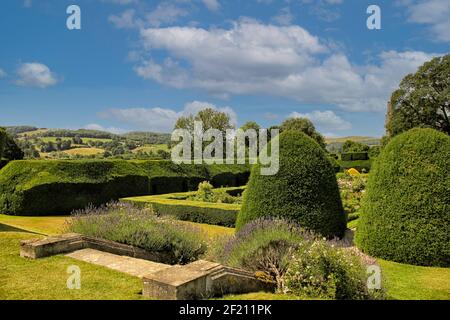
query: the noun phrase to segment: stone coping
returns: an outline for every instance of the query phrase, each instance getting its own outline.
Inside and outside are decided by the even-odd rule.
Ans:
[[[20,256],[27,258],[36,259],[59,254],[73,253],[68,256],[78,257],[82,260],[98,260],[99,251],[109,253],[108,260],[103,262],[104,266],[112,268],[109,259],[116,259],[124,264],[129,263],[123,256],[137,259],[129,259],[130,264],[136,264],[138,259],[150,261],[161,264],[157,269],[154,265],[148,266],[148,274],[144,263],[139,261],[139,265],[124,265],[119,271],[128,272],[132,271],[142,278],[143,284],[143,296],[165,300],[179,300],[202,299],[215,296],[263,291],[274,291],[275,283],[260,281],[253,273],[240,269],[224,266],[218,263],[201,260],[185,265],[173,265],[165,264],[168,254],[151,252],[131,246],[107,240],[100,239],[72,233],[42,239],[22,240],[20,244]]]

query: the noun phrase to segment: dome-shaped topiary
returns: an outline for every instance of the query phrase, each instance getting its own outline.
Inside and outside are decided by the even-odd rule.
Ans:
[[[365,252],[377,257],[404,263],[429,266],[450,266],[450,137],[432,129],[413,129],[394,138],[384,149],[375,162],[369,178],[361,216],[356,234],[356,243]]]
[[[304,228],[314,231],[327,237],[342,236],[346,228],[346,219],[341,200],[334,170],[323,149],[313,139],[298,131],[287,131],[279,134],[280,156],[280,167],[277,175],[267,176],[261,175],[261,168],[259,164],[253,167],[247,189],[244,194],[242,207],[237,220],[237,226],[238,230],[247,223],[262,217],[275,217],[284,218],[300,224]]]

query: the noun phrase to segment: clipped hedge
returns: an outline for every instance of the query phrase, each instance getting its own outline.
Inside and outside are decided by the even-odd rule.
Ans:
[[[220,174],[220,184],[226,186],[235,186],[236,181],[249,172],[249,167],[244,165],[177,165],[169,161],[136,161],[114,160],[81,160],[77,161],[61,160],[29,160],[25,161],[12,161],[0,171],[0,212],[15,215],[33,215],[66,214],[75,209],[83,208],[90,204],[97,205],[124,197],[187,191],[195,190],[201,181],[215,181]],[[224,167],[230,168],[227,173]]]
[[[383,150],[375,162],[368,181],[366,195],[364,199],[356,235],[356,243],[365,252],[374,256],[393,261],[417,265],[450,267],[450,137],[433,129],[413,129],[394,138]]]
[[[250,179],[245,193],[244,191],[242,209],[238,216],[237,225],[238,230],[248,223],[259,218],[268,217],[282,218],[296,222],[306,229],[310,229],[327,237],[342,236],[346,228],[346,219],[341,200],[334,170],[324,150],[314,140],[302,133],[295,131],[285,131],[279,135],[280,155],[280,169],[276,175],[264,176],[260,174],[260,165],[255,165],[252,169]]]
[[[362,171],[368,172],[371,170],[373,159],[368,159],[370,160],[347,161],[341,161],[343,160],[338,161],[340,168],[340,172],[344,172],[349,169],[354,168],[360,172],[364,172]]]
[[[187,193],[176,193],[161,195],[125,198],[120,201],[130,202],[138,206],[147,206],[152,207],[155,212],[159,215],[165,215],[170,216],[179,220],[230,227],[234,227],[237,215],[240,209],[240,204],[211,203],[199,201],[185,200],[190,196],[195,194],[195,192]],[[242,193],[244,189],[241,186],[236,188],[225,188],[226,192],[233,196]]]
[[[369,153],[367,152],[351,152],[347,153],[342,153],[341,156],[341,160],[344,161],[353,161],[368,160],[369,158]]]

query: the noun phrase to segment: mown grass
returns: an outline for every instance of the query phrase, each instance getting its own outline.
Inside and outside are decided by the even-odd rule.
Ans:
[[[47,216],[43,217],[35,216],[31,217],[21,216],[12,216],[0,214],[0,223],[6,225],[29,231],[35,233],[46,235],[55,235],[64,232],[65,221],[70,217],[66,216]]]
[[[19,240],[40,237],[39,235],[19,231],[0,223],[0,300],[6,300],[10,299],[19,300],[99,300],[113,299],[122,300],[141,299],[142,284],[140,279],[119,272],[66,257],[61,255],[35,260],[24,259],[19,256]],[[66,283],[69,276],[66,269],[73,264],[81,269],[81,290],[69,290]]]
[[[381,266],[389,299],[404,300],[450,300],[450,268],[445,268],[423,267],[397,263],[380,259],[378,262]]]
[[[24,259],[19,257],[19,240],[40,237],[42,235],[29,233],[34,232],[42,234],[57,234],[64,231],[65,220],[69,217],[24,217],[0,215],[0,280],[0,299],[140,299],[141,283],[139,279],[101,267],[80,262],[64,256],[57,256],[33,261]],[[384,282],[389,299],[412,300],[450,300],[450,268],[438,268],[414,266],[382,260],[378,260],[383,272]],[[261,292],[241,295],[230,295],[223,298],[229,300],[295,300],[300,298],[287,295],[266,293]],[[234,229],[224,227],[186,222],[182,222],[195,225],[203,231],[207,240],[212,241],[216,239],[230,236],[234,233]],[[67,279],[66,267],[74,263],[82,268],[82,287],[80,291],[66,289],[65,283]]]

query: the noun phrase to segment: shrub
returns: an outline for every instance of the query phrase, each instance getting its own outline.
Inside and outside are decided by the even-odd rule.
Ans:
[[[196,192],[189,192],[187,193],[174,193],[170,194],[149,196],[125,198],[120,200],[132,203],[141,207],[151,207],[155,213],[161,216],[166,215],[181,220],[230,227],[234,227],[237,215],[241,205],[228,203],[210,202],[196,201]],[[214,189],[215,197],[219,192],[219,195],[223,193],[229,196],[242,193],[243,187]]]
[[[20,215],[33,215],[64,214],[76,209],[84,208],[89,204],[98,205],[124,197],[154,194],[162,194],[195,190],[199,182],[206,180],[213,180],[217,174],[223,174],[225,169],[220,165],[191,165],[177,165],[169,161],[80,160],[73,161],[59,160],[45,161],[41,160],[35,161],[12,161],[0,171],[0,212],[7,214]],[[249,170],[247,166],[230,165],[228,169],[229,178],[239,176]],[[234,179],[226,179],[231,187]]]
[[[346,249],[333,247],[322,240],[316,240],[305,245],[299,246],[291,258],[285,278],[285,292],[301,296],[313,298],[348,300],[356,300],[382,298],[384,294],[383,291],[372,291],[367,288],[366,268],[360,258]]]
[[[206,246],[203,241],[199,230],[193,227],[177,223],[171,220],[163,220],[158,218],[149,210],[136,207],[129,204],[121,203],[111,203],[98,208],[90,207],[73,213],[73,217],[70,221],[67,229],[72,232],[134,246],[148,251],[157,252],[164,252],[169,255],[171,264],[185,264],[197,260],[206,250]]]
[[[371,159],[367,160],[349,161],[345,161],[339,160],[340,168],[343,171],[353,168],[359,171],[360,172],[368,172],[371,170],[372,160]]]
[[[288,267],[289,257],[293,250],[313,237],[311,233],[303,231],[299,227],[284,220],[274,219],[258,219],[248,224],[237,233],[225,246],[222,255],[221,262],[230,266],[239,267],[258,272],[263,272],[267,278],[277,282],[278,290],[283,290],[283,277]]]
[[[362,213],[359,223],[356,238],[357,245],[364,251],[374,256],[403,263],[430,266],[450,266],[450,137],[432,129],[413,129],[392,139],[376,160],[368,182],[366,194],[363,202]]]
[[[2,159],[6,141],[6,133],[5,129],[0,127],[0,160]]]
[[[227,204],[236,203],[240,203],[240,195],[234,196],[231,195],[223,188],[214,189],[213,185],[212,185],[207,181],[203,181],[205,182],[200,183],[198,187],[196,194],[188,198],[189,200],[206,202],[213,203],[229,203]]]
[[[242,208],[238,216],[237,229],[242,228],[245,224],[261,217],[278,217],[293,221],[305,228],[319,233],[327,237],[342,236],[346,228],[346,217],[344,213],[337,183],[334,171],[324,151],[314,140],[302,133],[295,131],[287,131],[279,134],[280,150],[280,168],[278,174],[271,176],[264,176],[260,174],[260,165],[254,165],[246,191],[244,192]]]

